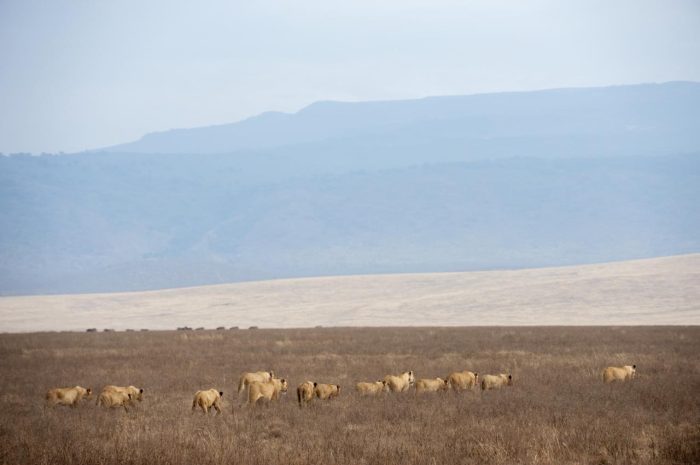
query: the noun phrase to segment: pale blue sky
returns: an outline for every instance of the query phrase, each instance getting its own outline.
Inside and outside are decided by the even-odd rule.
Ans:
[[[295,111],[316,100],[377,100],[498,91],[700,79],[700,1],[596,0],[568,0],[508,1],[404,0],[196,1],[0,0],[0,152],[77,151],[131,141],[148,132],[231,122],[268,110]]]

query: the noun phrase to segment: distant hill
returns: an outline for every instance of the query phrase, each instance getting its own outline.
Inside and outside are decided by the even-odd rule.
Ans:
[[[437,160],[460,158],[468,154],[453,153],[462,149],[483,151],[477,155],[505,155],[599,156],[605,154],[646,155],[696,151],[699,143],[700,84],[691,82],[518,92],[427,98],[416,100],[346,103],[338,102],[317,102],[294,114],[269,112],[237,123],[190,129],[179,129],[149,134],[138,141],[105,149],[109,152],[134,153],[227,153],[244,150],[260,150],[306,144],[320,147],[345,143],[365,149],[398,145],[403,149],[418,145],[422,151],[432,146]]]
[[[507,271],[353,276],[279,280],[130,293],[8,297],[0,297],[0,331],[18,332],[98,329],[109,328],[118,330],[146,328],[166,330],[184,326],[213,328],[237,326],[241,327],[282,328],[325,326],[473,326],[498,325],[700,325],[700,254],[580,266]]]
[[[412,101],[349,104],[321,102],[293,115],[269,114],[233,125],[164,133],[119,148],[119,152],[103,151],[68,155],[0,157],[0,293],[9,294],[138,290],[274,278],[352,274],[474,270],[566,265],[700,252],[700,84],[690,83],[663,84],[435,98]]]

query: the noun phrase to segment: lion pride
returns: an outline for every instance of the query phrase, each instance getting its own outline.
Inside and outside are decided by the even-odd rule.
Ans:
[[[223,392],[213,388],[208,390],[200,390],[195,393],[192,405],[192,412],[198,407],[207,415],[212,407],[217,411],[217,415],[221,413],[221,401],[223,394]]]
[[[358,382],[356,385],[356,390],[360,395],[365,396],[377,395],[390,390],[385,380],[379,380],[375,382]]]
[[[608,367],[603,370],[603,382],[608,383],[615,381],[625,381],[634,378],[636,375],[636,365],[628,366],[618,367]]]
[[[314,391],[316,396],[317,397],[322,400],[329,400],[339,396],[341,389],[340,385],[332,384],[317,384]]]
[[[90,396],[92,392],[92,388],[84,388],[80,386],[74,386],[76,387],[60,388],[56,388],[49,390],[46,394],[46,406],[53,407],[57,405],[67,405],[73,407],[77,406],[78,402],[84,398]]]
[[[238,396],[245,390],[247,386],[254,382],[267,382],[274,378],[274,373],[271,369],[271,371],[244,372],[239,379],[238,390]]]
[[[408,390],[411,385],[415,382],[415,377],[413,371],[408,371],[398,375],[389,375],[385,376],[384,380],[387,384],[392,392],[404,392]]]
[[[268,401],[277,400],[280,393],[286,393],[288,389],[288,384],[286,379],[273,378],[266,382],[253,382],[248,387],[248,404],[252,406],[256,404],[260,399],[264,399]]]
[[[482,390],[498,389],[504,386],[511,386],[513,380],[511,374],[500,374],[498,375],[487,375],[483,376],[482,380],[481,385]]]
[[[447,380],[442,380],[444,379],[438,377],[434,379],[420,379],[415,382],[416,393],[432,392],[436,392],[442,390],[447,390],[448,388]]]
[[[470,389],[479,384],[478,373],[474,373],[470,371],[466,370],[464,371],[451,373],[447,378],[449,386],[456,391]]]
[[[317,383],[310,381],[306,381],[300,384],[297,388],[297,395],[299,406],[301,407],[305,404],[309,403],[313,399],[315,390]]]

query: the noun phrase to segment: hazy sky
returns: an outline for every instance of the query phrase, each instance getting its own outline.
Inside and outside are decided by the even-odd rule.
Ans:
[[[74,151],[131,141],[150,131],[232,122],[268,110],[295,111],[317,100],[357,100],[390,99],[494,91],[700,79],[700,1],[520,0],[507,1],[403,0],[196,1],[0,0],[0,152]]]

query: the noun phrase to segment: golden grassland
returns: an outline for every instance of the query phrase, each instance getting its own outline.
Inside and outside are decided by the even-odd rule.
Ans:
[[[700,463],[700,327],[508,327],[434,328],[332,328],[267,330],[0,334],[0,463],[5,464],[305,464],[312,463],[339,464],[516,464],[665,464]],[[412,369],[418,378],[445,377],[451,371],[468,369],[482,373],[512,372],[515,385],[496,391],[415,395],[414,391],[371,399],[359,398],[353,391],[354,383]],[[127,412],[95,407],[95,395],[77,407],[44,408],[43,397],[48,388],[78,384],[98,390],[103,384],[135,385],[145,389],[145,399]],[[271,369],[290,380],[290,392],[278,402],[250,409],[235,397],[240,372]],[[298,408],[293,390],[305,379],[342,385],[341,397],[327,402],[314,401],[308,408]],[[210,417],[190,411],[194,391],[213,387],[224,391],[224,414]],[[603,385],[600,371],[607,365],[637,364],[639,376],[630,383]]]

